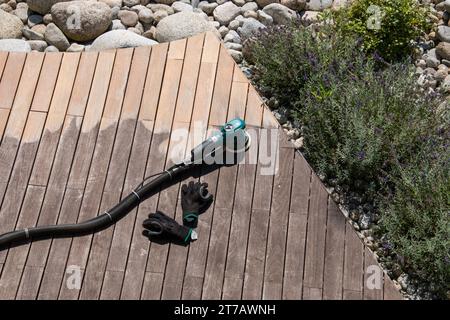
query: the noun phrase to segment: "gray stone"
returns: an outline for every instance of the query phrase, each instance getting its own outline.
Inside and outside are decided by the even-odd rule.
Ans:
[[[289,24],[294,18],[295,20],[297,16],[296,12],[288,8],[287,7],[277,3],[273,3],[263,8],[263,11],[268,14],[272,17],[275,23],[280,24]]]
[[[228,49],[236,50],[238,51],[242,51],[242,47],[244,47],[240,44],[231,42],[228,42],[223,45]]]
[[[142,35],[142,31],[140,29],[133,27],[131,27],[127,29],[129,32],[132,32],[138,35]]]
[[[422,56],[425,58],[426,64],[427,67],[436,68],[440,65],[440,61],[437,57],[436,53],[436,49],[432,49],[428,51],[426,55]]]
[[[266,28],[266,26],[257,20],[253,18],[249,18],[247,19],[246,19],[242,26],[238,29],[238,33],[244,38],[249,38],[256,34],[261,30]]]
[[[169,16],[170,15],[166,12],[168,11],[159,10],[154,13],[154,21],[158,24],[160,21]]]
[[[1,39],[0,42],[0,51],[21,52],[30,52],[31,48],[27,41],[19,39]]]
[[[236,50],[230,49],[229,48],[228,52],[237,63],[238,63],[242,62],[243,58],[242,52]]]
[[[215,20],[219,22],[222,25],[227,25],[236,17],[240,14],[241,9],[232,2],[227,2],[221,5],[220,5],[214,9],[213,13]]]
[[[258,15],[258,20],[265,25],[268,26],[273,24],[273,18],[268,14],[261,10],[259,10],[257,11]]]
[[[43,18],[42,16],[37,14],[33,14],[28,17],[27,25],[31,28],[36,25],[44,23],[43,22]]]
[[[31,50],[35,50],[40,52],[44,52],[48,45],[45,41],[37,40],[30,40],[26,42],[30,45]]]
[[[85,46],[80,44],[74,43],[73,42],[67,50],[67,52],[80,52],[84,51],[85,47]]]
[[[171,5],[176,1],[174,0],[155,0],[156,3],[168,5],[170,6]]]
[[[247,2],[242,6],[241,11],[242,13],[246,11],[255,11],[255,13],[258,9],[258,4],[255,2]]]
[[[28,39],[29,40],[41,40],[41,41],[45,40],[44,35],[41,33],[35,31],[31,29],[25,28],[22,31],[24,37]]]
[[[45,25],[47,25],[53,22],[53,21],[52,17],[50,13],[46,14],[43,17],[43,21]]]
[[[280,3],[285,6],[293,10],[300,11],[304,9],[305,9],[307,1],[308,0],[281,0]]]
[[[76,41],[83,42],[94,39],[98,36],[106,31],[112,22],[112,12],[109,6],[105,3],[93,1],[74,1],[70,2],[64,2],[53,5],[51,9],[51,13],[53,21],[64,33],[69,38]],[[71,19],[75,12],[77,13],[78,19]]]
[[[123,1],[121,0],[99,0],[99,2],[102,2],[106,4],[111,8],[118,7],[122,7]]]
[[[48,46],[45,50],[45,52],[59,52],[58,48],[57,48],[54,46]]]
[[[277,0],[255,0],[257,4],[258,4],[260,8],[263,8],[268,5],[273,3],[277,3],[279,1]]]
[[[218,31],[221,37],[224,38],[229,31],[229,30],[226,26],[223,26],[219,27]]]
[[[138,15],[139,19],[142,23],[149,24],[150,24],[154,21],[154,17],[153,13],[150,9],[146,8],[140,10]]]
[[[301,138],[296,139],[291,143],[293,143],[295,148],[298,149],[302,149],[304,144],[304,137],[299,137]]]
[[[54,46],[60,50],[61,51],[65,51],[70,45],[70,44],[68,40],[64,34],[54,23],[50,23],[47,27],[44,35],[45,39],[49,44]]]
[[[126,27],[122,24],[120,20],[116,19],[118,20],[113,20],[111,26],[111,30],[126,30]]]
[[[241,7],[247,2],[244,0],[232,0],[233,3],[240,7]]]
[[[446,60],[450,60],[450,43],[442,42],[438,44],[436,48],[436,55],[440,58]],[[445,64],[444,61],[443,63]]]
[[[41,34],[44,35],[46,30],[47,26],[43,24],[39,24],[34,26],[30,29],[33,31]]]
[[[125,10],[121,10],[118,14],[118,17],[124,26],[129,27],[134,27],[137,23],[139,20],[138,14],[132,11]]]
[[[96,39],[94,41],[88,50],[91,51],[98,51],[111,49],[132,47],[147,46],[151,46],[158,43],[157,42],[136,34],[132,32],[125,30],[114,30],[103,34]]]
[[[22,22],[22,23],[26,24],[28,19],[28,8],[22,7],[23,8],[18,8],[13,11],[12,10],[12,15],[13,14],[19,18]]]
[[[446,12],[450,12],[450,0],[447,0],[443,2],[443,7]]]
[[[308,26],[319,21],[319,19],[321,12],[315,11],[305,11],[301,18],[301,20],[304,25]]]
[[[198,13],[188,12],[180,12],[169,16],[161,20],[158,24],[156,28],[156,39],[160,42],[167,42],[185,38],[204,32],[211,31],[218,34],[217,30],[206,20]]]
[[[22,23],[21,19],[14,15],[6,12],[2,10],[0,10],[0,39],[6,39],[21,38],[22,34],[23,23]]]
[[[308,0],[310,1],[306,3],[306,9],[309,10],[315,11],[319,11],[330,8],[333,4],[333,0]]]
[[[218,6],[218,4],[214,2],[211,2],[211,3],[207,1],[202,1],[198,4],[198,8],[202,10],[204,12],[209,15],[213,13],[214,9]]]
[[[240,27],[241,23],[239,21],[235,20],[231,21],[228,25],[228,28],[232,30],[236,30]]]
[[[244,12],[243,15],[246,18],[250,18],[257,19],[258,17],[258,16],[257,12],[248,10]]]
[[[239,35],[236,31],[232,30],[230,30],[224,38],[224,42],[228,42],[239,43],[239,44],[241,43],[241,39]]]
[[[27,0],[27,3],[30,9],[31,10],[40,14],[44,15],[50,12],[51,7],[55,4],[61,2],[69,2],[74,0]]]
[[[438,28],[437,35],[440,40],[444,42],[450,42],[450,27],[446,26],[439,26]]]
[[[167,5],[163,4],[152,4],[154,3],[147,5],[147,9],[148,8],[153,11],[152,12],[156,13],[156,12],[161,10],[166,12],[169,15],[174,14],[174,9],[171,7]]]
[[[123,6],[130,7],[130,8],[132,7],[140,4],[140,0],[123,0]]]
[[[191,12],[193,11],[193,7],[189,4],[185,3],[181,1],[176,1],[170,6],[174,9],[175,13],[180,12],[187,11]]]

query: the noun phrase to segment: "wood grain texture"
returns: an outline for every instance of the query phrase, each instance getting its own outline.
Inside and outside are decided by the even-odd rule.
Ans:
[[[380,288],[372,289],[374,269],[378,265],[372,252],[364,246],[305,159],[288,141],[279,124],[218,38],[211,32],[190,38],[148,47],[81,53],[0,53],[0,233],[36,225],[74,223],[84,221],[103,213],[134,189],[145,177],[162,171],[188,154],[190,149],[228,120],[237,117],[244,118],[253,143],[240,164],[216,169],[198,168],[188,180],[207,182],[216,201],[200,217],[197,231],[200,239],[186,247],[152,242],[142,235],[142,223],[149,213],[158,209],[181,222],[180,183],[176,183],[147,199],[114,226],[98,233],[75,238],[59,238],[30,243],[0,252],[0,299],[370,299],[403,299],[388,275],[383,276]],[[74,266],[81,272],[81,288],[71,287]]]

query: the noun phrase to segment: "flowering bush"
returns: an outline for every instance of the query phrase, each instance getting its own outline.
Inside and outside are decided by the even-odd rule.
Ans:
[[[294,25],[287,27],[273,27],[262,33],[250,44],[248,49],[255,74],[254,80],[265,95],[275,97],[290,113],[291,120],[299,124],[305,139],[304,153],[313,168],[332,185],[358,200],[356,205],[362,207],[374,217],[381,217],[379,230],[396,256],[401,258],[403,270],[430,286],[430,291],[444,296],[450,288],[450,242],[449,159],[450,121],[442,100],[439,96],[426,94],[420,91],[413,72],[409,64],[390,65],[380,69],[375,57],[367,57],[354,37],[336,31],[327,25],[320,32]]]

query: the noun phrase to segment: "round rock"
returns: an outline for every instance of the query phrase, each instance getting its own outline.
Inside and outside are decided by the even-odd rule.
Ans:
[[[138,14],[134,13],[136,12],[125,10],[123,10],[118,13],[118,17],[122,23],[124,25],[127,27],[134,27],[137,23],[139,19]]]
[[[33,11],[41,14],[44,15],[50,12],[51,7],[55,4],[61,2],[69,2],[73,0],[27,0],[27,3],[29,7],[29,9]]]
[[[278,3],[273,3],[263,8],[263,12],[267,13],[269,15],[273,18],[274,23],[280,24],[284,24],[284,25],[288,24],[294,19],[296,19],[297,15],[295,11],[288,8]]]
[[[160,42],[167,42],[185,38],[201,33],[209,31],[218,32],[208,21],[203,18],[200,14],[192,12],[180,12],[169,16],[161,20],[158,24],[156,28],[156,39]]]
[[[237,6],[232,2],[230,1],[216,7],[213,12],[214,19],[220,23],[222,25],[227,25],[235,18],[240,14],[241,10],[241,8]]]
[[[151,46],[158,43],[157,42],[136,34],[136,33],[125,30],[114,30],[103,34],[96,39],[88,49],[90,51],[98,51],[112,49],[133,47],[146,46]]]
[[[64,2],[56,4],[51,8],[52,21],[62,30],[67,37],[75,41],[84,42],[94,39],[108,29],[112,21],[112,13],[110,7],[106,4],[102,2],[90,1],[74,1],[70,2]],[[74,14],[78,16],[78,18],[73,19]]]
[[[22,34],[23,23],[22,23],[21,19],[14,15],[6,12],[2,10],[0,10],[0,39],[6,39],[21,38]]]
[[[70,45],[69,41],[68,40],[64,34],[54,23],[50,23],[47,27],[44,35],[45,39],[50,45],[54,46],[60,50],[61,51],[65,51]]]

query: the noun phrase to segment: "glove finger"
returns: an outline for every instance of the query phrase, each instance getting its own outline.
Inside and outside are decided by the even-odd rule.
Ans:
[[[190,181],[188,186],[190,191],[194,189],[195,186],[194,181]]]
[[[183,184],[181,188],[181,190],[182,194],[186,194],[188,191],[188,186],[187,184]]]
[[[202,182],[201,185],[201,187],[205,188],[206,189],[207,189],[209,185],[208,184],[207,182]]]

